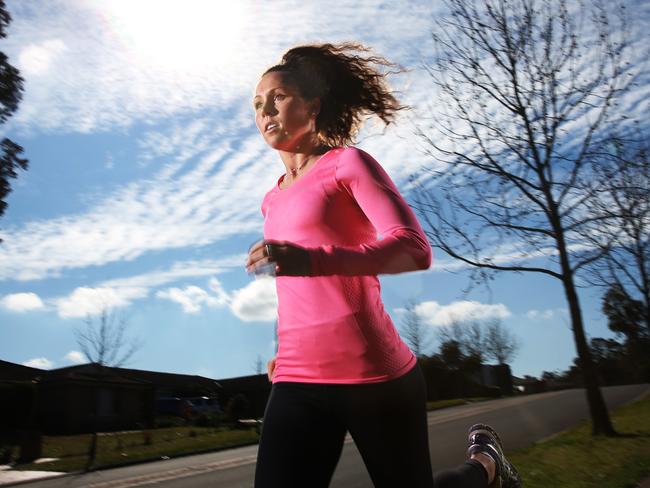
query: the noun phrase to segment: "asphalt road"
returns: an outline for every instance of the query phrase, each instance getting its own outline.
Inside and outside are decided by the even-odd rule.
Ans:
[[[491,424],[498,431],[507,450],[528,446],[573,426],[589,417],[584,390],[575,389],[492,401],[431,412],[428,419],[432,461],[435,470],[451,467],[463,462],[466,444],[466,429],[476,421]],[[252,488],[257,445],[241,448],[161,461],[79,475],[74,475],[34,482],[23,485],[32,488],[128,488],[142,486],[166,488],[203,488],[207,487],[234,488]],[[331,486],[350,488],[371,488],[372,484],[354,443],[348,438]],[[607,405],[612,408],[636,399],[650,390],[650,384],[603,388]]]

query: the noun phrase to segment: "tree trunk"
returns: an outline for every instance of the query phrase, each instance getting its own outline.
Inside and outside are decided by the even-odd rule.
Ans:
[[[582,316],[578,298],[572,276],[568,273],[564,273],[563,283],[570,310],[572,329],[577,350],[579,363],[583,378],[592,422],[592,435],[600,435],[615,436],[616,432],[613,427],[598,383],[596,372],[584,331]]]

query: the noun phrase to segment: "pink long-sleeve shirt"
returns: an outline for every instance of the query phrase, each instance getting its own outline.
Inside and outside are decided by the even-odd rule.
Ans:
[[[416,217],[388,175],[371,155],[355,147],[339,148],[326,152],[301,178],[284,190],[279,187],[283,177],[266,194],[262,203],[265,239],[289,242],[309,249],[313,276],[277,276],[275,281],[278,299],[278,350],[273,382],[287,381],[315,383],[368,383],[385,381],[407,373],[417,360],[401,339],[381,300],[379,274],[424,269],[430,267],[432,256],[431,247]]]

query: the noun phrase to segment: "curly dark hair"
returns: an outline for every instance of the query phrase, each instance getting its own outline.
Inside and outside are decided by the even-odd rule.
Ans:
[[[286,75],[288,82],[294,84],[305,99],[320,98],[321,108],[316,120],[316,129],[322,142],[330,146],[342,146],[351,144],[366,116],[375,114],[387,125],[394,121],[396,111],[409,107],[400,104],[390,90],[385,79],[387,75],[404,71],[400,66],[379,56],[371,55],[364,57],[356,53],[371,53],[371,49],[357,43],[347,42],[339,44],[303,45],[289,49],[283,56],[280,64],[275,65],[265,71],[262,76],[271,72],[280,72]],[[382,73],[374,66],[398,68],[397,71]]]

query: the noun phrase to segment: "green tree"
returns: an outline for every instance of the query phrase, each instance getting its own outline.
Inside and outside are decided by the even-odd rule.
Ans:
[[[461,320],[456,317],[452,317],[449,324],[438,328],[438,334],[441,344],[453,342],[457,344],[461,352],[464,357],[475,357],[481,363],[485,358],[485,349],[484,345],[485,337],[484,331],[479,321],[474,319],[467,319]]]
[[[17,69],[9,63],[8,58],[4,52],[0,52],[0,124],[4,124],[17,109],[23,93],[23,79]],[[18,169],[26,170],[28,166],[28,160],[21,157],[24,148],[6,137],[0,141],[0,218],[4,213],[7,207],[6,198],[11,191],[10,179],[16,178]],[[4,0],[0,0],[0,39],[5,38],[7,34],[7,28],[11,21],[11,17],[6,8]]]
[[[627,366],[625,375],[628,380],[633,379],[637,381],[650,381],[650,334],[645,326],[646,309],[642,301],[632,299],[621,285],[615,284],[607,291],[602,300],[602,310],[608,319],[608,327],[619,336],[625,337],[622,353],[618,355],[619,361]]]
[[[615,284],[609,288],[602,300],[602,310],[608,319],[608,327],[614,332],[625,337],[627,341],[634,342],[638,342],[640,338],[648,335],[646,330],[644,330],[645,307],[641,301],[632,299],[621,285]]]
[[[464,356],[461,351],[460,345],[457,341],[449,340],[441,343],[439,355],[446,367],[452,370],[458,370],[462,368]]]

